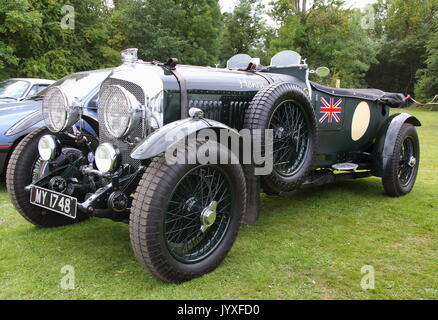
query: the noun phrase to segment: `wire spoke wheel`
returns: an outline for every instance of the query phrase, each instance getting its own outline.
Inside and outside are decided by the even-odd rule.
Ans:
[[[309,125],[303,110],[300,106],[292,100],[286,100],[279,104],[272,114],[269,124],[269,129],[273,129],[273,169],[279,174],[286,177],[294,175],[300,168],[306,155],[309,143]]]
[[[147,168],[137,188],[132,207],[130,221],[130,238],[134,253],[138,261],[156,276],[166,282],[179,283],[201,276],[214,270],[223,260],[231,248],[237,236],[242,219],[246,209],[246,195],[247,187],[244,173],[241,164],[232,164],[239,160],[228,148],[214,141],[209,141],[204,143],[198,143],[196,147],[186,145],[187,157],[189,161],[173,164],[167,162],[165,154],[156,157]],[[213,151],[218,155],[218,159],[228,159],[228,164],[201,163],[196,159],[197,149],[202,146],[206,150]]]
[[[209,255],[221,241],[227,230],[231,219],[231,210],[233,202],[232,188],[228,178],[219,167],[213,166],[201,166],[193,169],[186,174],[179,182],[170,198],[169,203],[164,222],[165,228],[164,234],[167,246],[171,254],[178,260],[184,263],[192,263],[203,259]]]
[[[399,130],[398,135],[393,147],[392,155],[388,164],[385,168],[382,178],[384,189],[387,194],[392,197],[398,197],[406,195],[413,189],[418,173],[420,162],[420,146],[417,132],[413,125],[405,122]]]
[[[400,182],[403,187],[408,186],[413,176],[414,171],[417,164],[417,160],[416,158],[414,146],[414,142],[411,137],[407,137],[403,142],[400,154],[400,159],[399,166],[398,175]]]

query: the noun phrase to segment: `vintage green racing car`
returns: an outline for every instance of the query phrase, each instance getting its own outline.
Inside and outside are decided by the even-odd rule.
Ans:
[[[138,261],[160,279],[169,282],[180,283],[212,271],[220,264],[234,243],[241,223],[255,223],[259,214],[259,193],[278,194],[346,179],[381,176],[384,189],[390,197],[406,196],[414,186],[419,166],[420,146],[415,126],[421,125],[418,119],[406,113],[390,114],[390,108],[405,107],[404,94],[387,93],[374,89],[344,89],[327,87],[309,81],[310,73],[325,77],[330,71],[326,68],[310,69],[298,53],[291,51],[280,52],[272,58],[270,66],[261,66],[258,60],[245,55],[237,55],[230,59],[226,68],[198,67],[178,64],[177,60],[145,62],[138,59],[136,48],[122,51],[123,64],[114,70],[101,85],[98,104],[98,115],[94,117],[76,102],[75,97],[59,88],[51,88],[46,94],[43,104],[46,126],[31,133],[19,143],[10,160],[7,173],[7,187],[14,205],[22,216],[38,227],[54,227],[76,223],[91,217],[102,217],[128,223],[132,248]],[[98,130],[98,139],[77,124],[81,118]]]

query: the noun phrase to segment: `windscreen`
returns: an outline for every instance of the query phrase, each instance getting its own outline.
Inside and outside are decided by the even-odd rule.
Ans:
[[[6,80],[1,82],[0,83],[0,99],[18,99],[22,97],[26,91],[29,86],[29,82],[20,80]]]
[[[249,55],[245,54],[237,54],[228,60],[227,64],[227,68],[230,69],[237,69],[249,67],[248,66],[252,58]]]
[[[301,63],[301,55],[294,51],[288,50],[277,53],[271,60],[271,66],[281,67],[295,65],[300,65]]]

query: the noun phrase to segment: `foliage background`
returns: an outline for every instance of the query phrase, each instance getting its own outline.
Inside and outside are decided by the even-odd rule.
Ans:
[[[217,65],[224,66],[228,58],[237,53],[247,53],[261,58],[263,64],[267,65],[273,55],[281,50],[291,49],[300,52],[312,68],[325,65],[332,70],[331,78],[323,80],[333,86],[339,78],[343,87],[367,86],[414,95],[419,99],[429,99],[438,94],[438,45],[437,0],[380,0],[367,12],[350,8],[341,0],[314,0],[311,6],[309,0],[273,0],[267,7],[259,0],[239,0],[233,12],[221,12],[218,0],[43,0],[0,0],[0,79],[12,77],[39,77],[56,79],[72,72],[118,65],[119,59],[118,52],[127,47],[138,47],[142,59],[149,60],[166,60],[170,57],[177,57],[181,63],[212,66]],[[61,26],[61,21],[65,15],[60,9],[66,4],[75,8],[75,30],[64,30]],[[363,21],[371,21],[371,27]]]

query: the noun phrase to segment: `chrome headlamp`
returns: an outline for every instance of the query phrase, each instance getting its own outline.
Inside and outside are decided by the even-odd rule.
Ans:
[[[116,147],[109,143],[104,143],[99,145],[95,153],[95,160],[96,166],[100,172],[106,173],[110,173],[116,171],[120,167],[121,161],[121,155],[120,150]]]
[[[107,130],[110,134],[116,138],[122,138],[127,136],[138,126],[139,126],[142,119],[143,108],[139,101],[135,97],[134,95],[119,85],[111,85],[104,87],[100,95],[100,105],[99,112],[103,112],[104,123]]]
[[[50,131],[57,133],[65,130],[75,124],[79,120],[80,116],[80,105],[74,105],[60,87],[54,87],[50,89],[45,95],[42,108],[46,126],[47,126]]]
[[[51,135],[45,135],[40,138],[38,145],[38,149],[40,157],[45,161],[53,160],[54,159],[60,155],[62,147],[61,148],[61,144],[59,141],[55,136]]]

